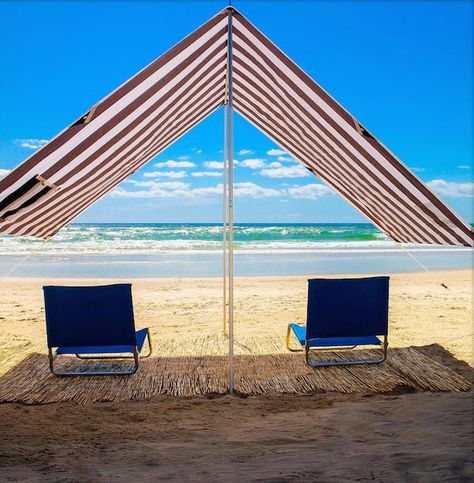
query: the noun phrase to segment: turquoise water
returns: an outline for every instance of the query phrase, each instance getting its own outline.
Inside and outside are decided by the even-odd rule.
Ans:
[[[51,239],[46,241],[22,237],[0,236],[0,276],[20,264],[14,271],[13,276],[78,277],[111,277],[115,278],[219,276],[222,272],[222,224],[71,224]],[[273,275],[343,273],[384,273],[420,270],[419,266],[397,245],[371,224],[338,224],[236,224],[234,231],[235,266],[237,275]],[[421,245],[405,245],[418,259],[432,269],[468,268],[473,266],[473,250],[460,247],[445,247]]]
[[[71,224],[47,242],[27,238],[0,236],[0,254],[20,254],[33,250],[40,253],[87,253],[91,254],[148,253],[208,251],[221,251],[223,231],[221,224]],[[380,231],[370,224],[236,224],[234,230],[234,246],[236,250],[245,251],[317,250],[326,248],[341,249],[353,247],[371,247],[375,248],[392,245]]]

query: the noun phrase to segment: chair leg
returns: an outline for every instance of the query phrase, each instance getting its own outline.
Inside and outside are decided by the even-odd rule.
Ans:
[[[304,350],[301,348],[297,349],[293,348],[292,349],[290,345],[292,329],[291,328],[291,324],[288,324],[288,326],[286,338],[286,348],[291,352],[301,352]]]
[[[148,354],[144,356],[139,356],[142,358],[147,358],[151,356],[153,351],[153,347],[151,338],[149,329],[147,332],[148,349],[149,348]]]
[[[134,360],[134,365],[132,369],[124,371],[117,372],[113,371],[99,371],[95,372],[89,371],[66,371],[60,372],[54,369],[54,361],[58,354],[53,355],[53,352],[51,348],[49,348],[49,364],[50,370],[53,375],[61,377],[78,376],[116,376],[131,375],[137,372],[139,365],[139,357],[137,348],[135,346],[134,351],[132,356]],[[114,359],[114,357],[103,357],[103,359]],[[117,360],[122,359],[122,357],[118,357]]]
[[[52,348],[48,348],[49,366],[51,373],[55,374],[54,373],[54,359],[56,358],[57,354],[53,354],[53,350]]]

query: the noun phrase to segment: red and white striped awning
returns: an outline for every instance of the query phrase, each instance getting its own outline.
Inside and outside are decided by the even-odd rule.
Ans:
[[[77,121],[67,128],[0,181],[0,232],[13,234],[46,237],[53,235],[92,204],[149,161],[223,104],[226,80],[228,19],[226,11],[222,11],[162,56],[153,62],[97,104]]]
[[[226,97],[228,9],[225,9],[109,95],[0,181],[0,233],[46,237],[53,235],[87,208],[222,105]],[[418,243],[474,246],[473,230],[349,113],[236,10],[232,9],[232,86],[234,109],[332,188],[395,241]]]

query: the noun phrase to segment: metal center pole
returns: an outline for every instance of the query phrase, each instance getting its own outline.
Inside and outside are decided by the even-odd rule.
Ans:
[[[223,332],[224,336],[228,336],[227,329],[227,141],[227,75],[226,78],[226,89],[224,105],[224,120],[223,124],[224,128],[223,165]]]
[[[233,160],[233,95],[232,54],[232,24],[233,8],[228,8],[228,52],[227,67],[228,89],[228,108],[227,106],[228,121],[227,125],[228,131],[228,185],[228,204],[229,208],[228,219],[229,226],[228,235],[229,250],[228,251],[228,263],[229,293],[228,297],[229,307],[228,331],[229,333],[229,348],[228,361],[229,391],[232,395],[234,388],[233,341],[234,333],[233,329],[234,315],[234,276],[233,243],[233,227],[234,223],[233,204],[233,185],[234,181]]]

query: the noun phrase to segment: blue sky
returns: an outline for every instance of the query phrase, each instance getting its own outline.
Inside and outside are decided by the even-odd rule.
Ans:
[[[337,1],[327,2],[244,1],[234,0],[233,4],[343,105],[468,221],[474,220],[473,203],[472,23],[473,2],[440,1],[430,2]],[[15,166],[103,97],[226,5],[224,1],[156,2],[119,1],[46,2],[0,1],[0,175]],[[222,216],[222,201],[218,193],[221,179],[222,143],[222,111],[218,111],[148,164],[113,194],[96,203],[78,221],[193,222],[218,222]],[[236,221],[247,222],[356,222],[366,220],[345,202],[320,185],[318,180],[302,170],[269,140],[237,115],[235,121],[236,169]]]

